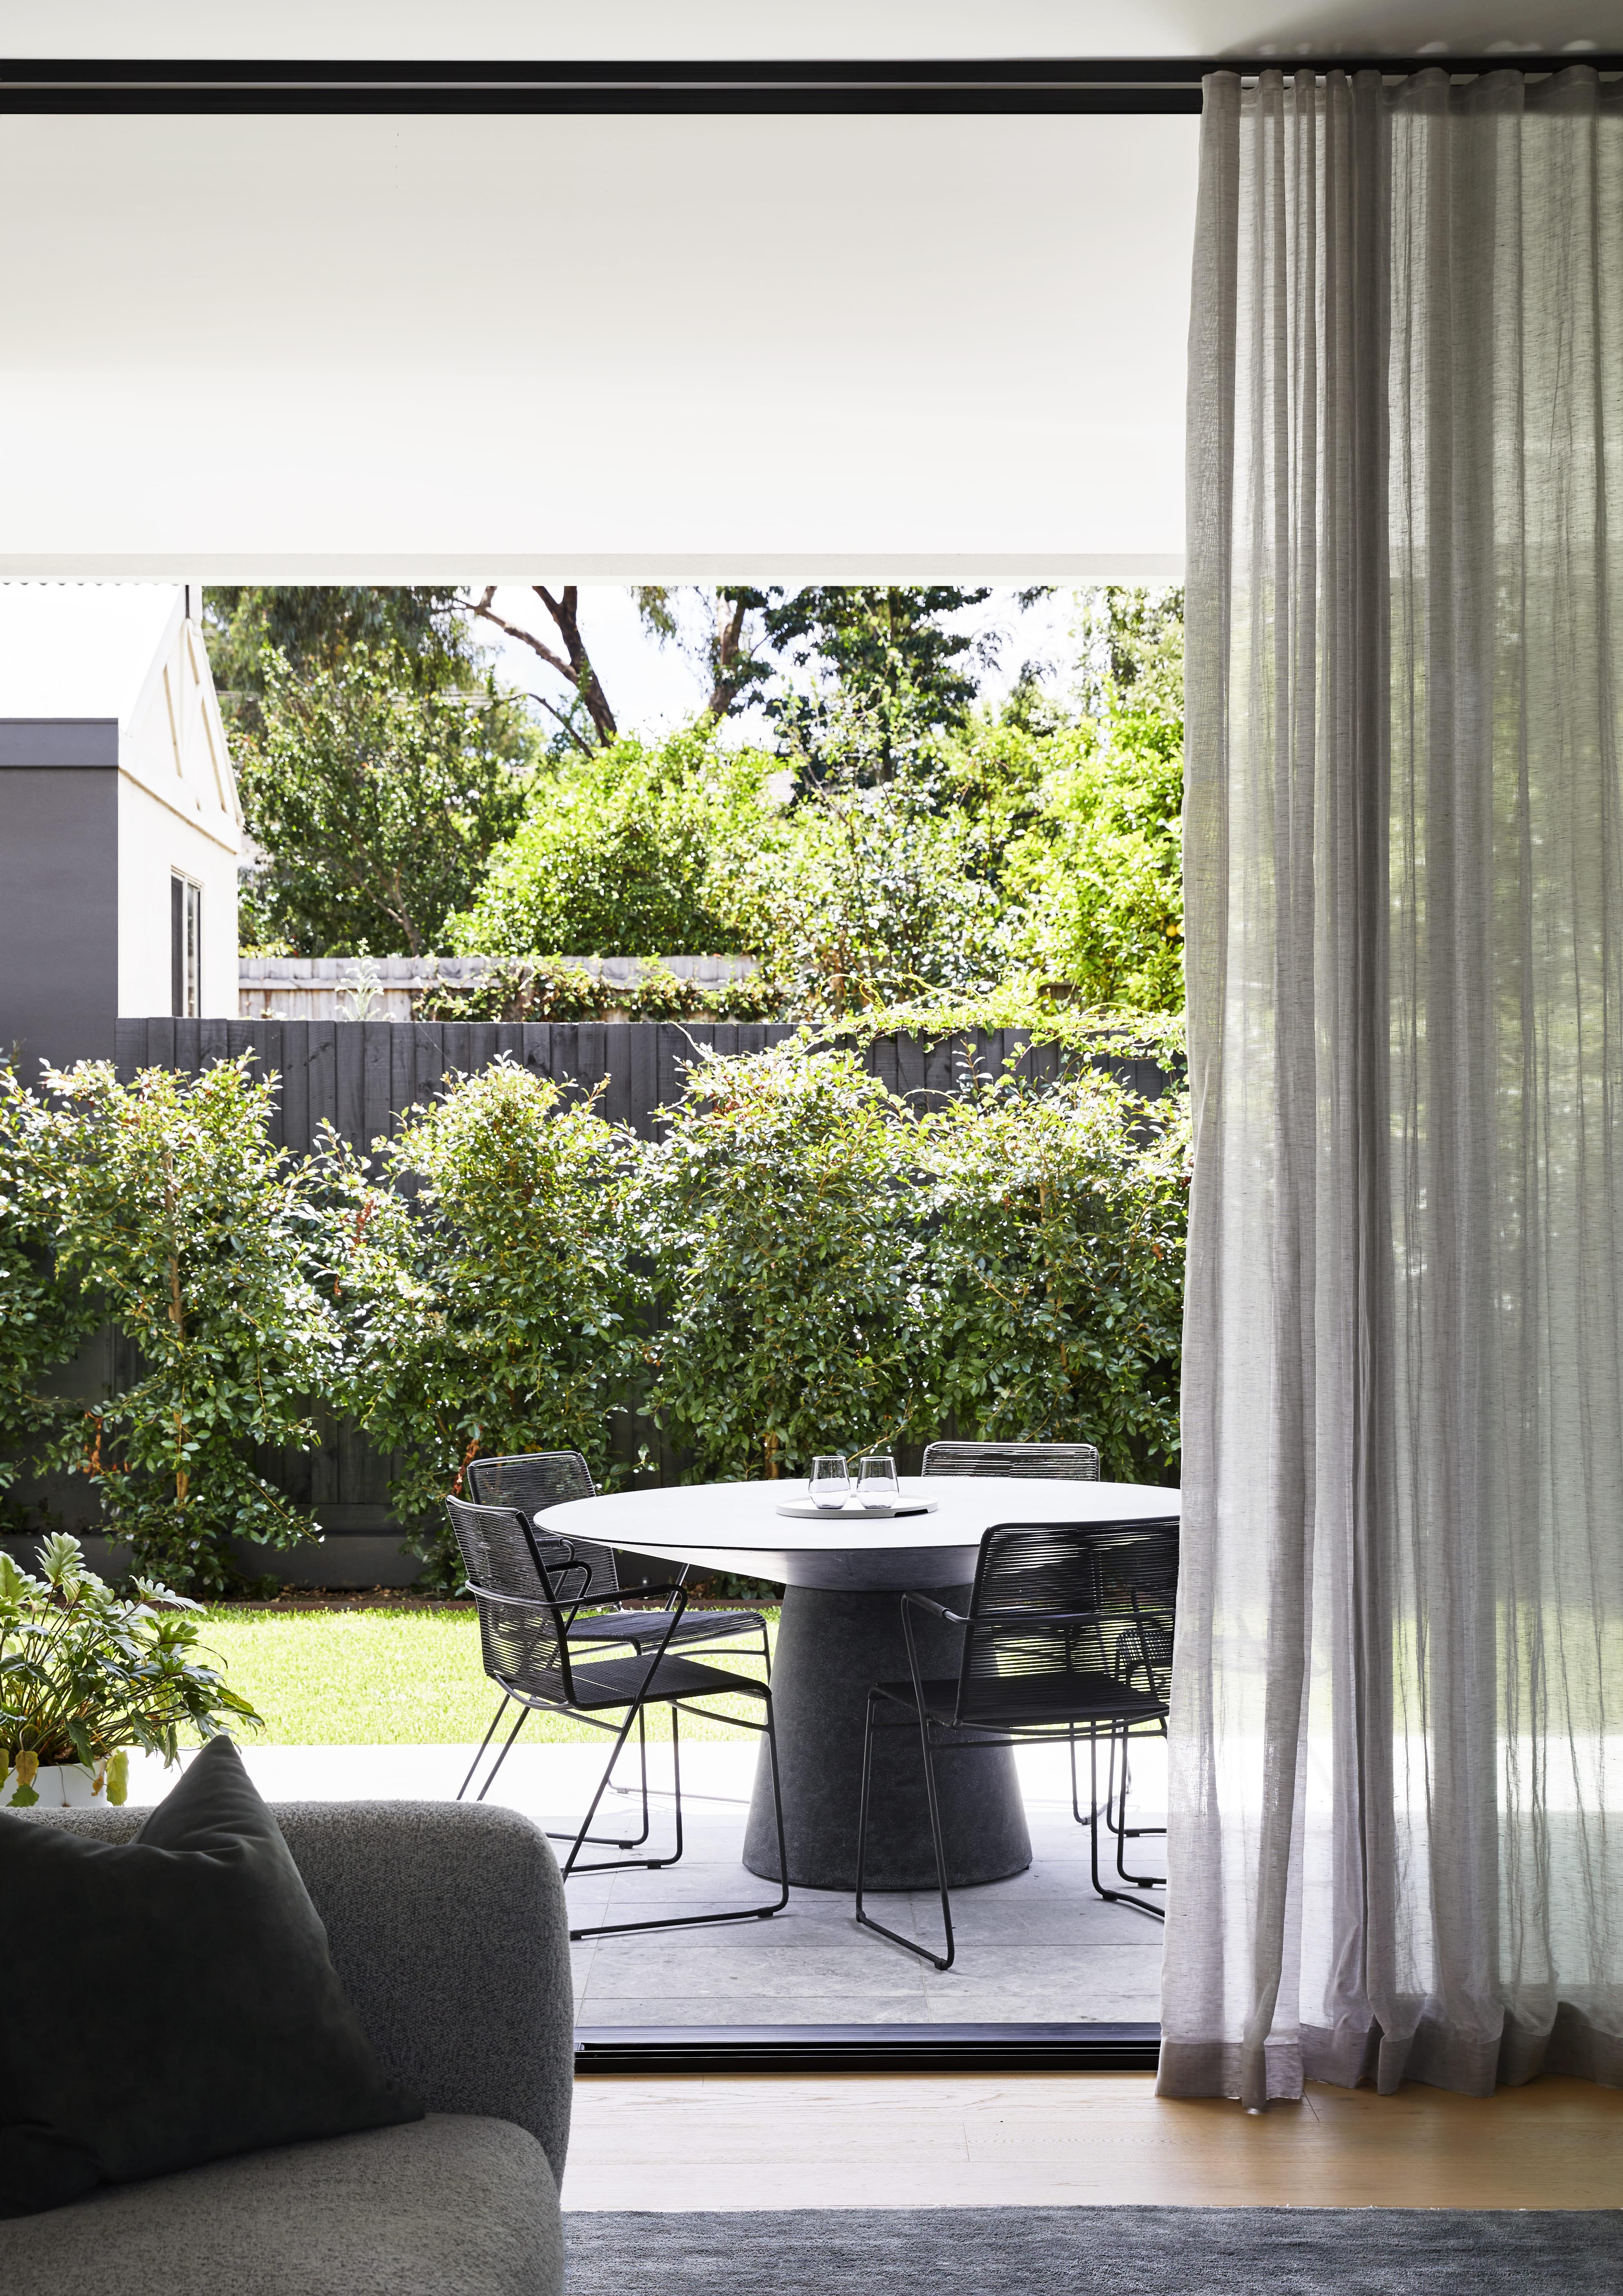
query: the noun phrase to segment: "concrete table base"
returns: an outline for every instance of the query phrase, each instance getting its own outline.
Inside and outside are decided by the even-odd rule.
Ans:
[[[786,1591],[772,1674],[791,1882],[793,1886],[851,1891],[855,1885],[864,1729],[868,1690],[878,1681],[905,1680],[909,1673],[898,1593],[840,1592],[791,1585]],[[1032,1852],[1012,1751],[983,1748],[971,1753],[938,1752],[937,1770],[949,1883],[955,1887],[1001,1880],[1026,1869]],[[866,1885],[879,1890],[932,1890],[937,1884],[920,1742],[916,1726],[888,1729],[875,1751]],[[771,1881],[779,1879],[766,1749],[762,1740],[743,1858],[750,1872]],[[913,1623],[926,1675],[956,1674],[959,1631],[917,1611]],[[968,1606],[969,1587],[930,1588],[930,1596],[960,1611]]]

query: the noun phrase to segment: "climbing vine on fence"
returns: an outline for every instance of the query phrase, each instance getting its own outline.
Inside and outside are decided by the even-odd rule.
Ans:
[[[316,1523],[254,1466],[254,1447],[305,1448],[316,1439],[312,1406],[339,1386],[347,1341],[338,1308],[318,1277],[331,1253],[327,1222],[301,1168],[270,1141],[271,1081],[250,1078],[248,1054],[191,1078],[155,1069],[121,1085],[108,1063],[86,1063],[46,1079],[49,1097],[34,1103],[20,1193],[53,1255],[55,1285],[66,1304],[109,1318],[138,1351],[134,1378],[112,1394],[87,1398],[52,1435],[46,1460],[90,1479],[108,1531],[129,1546],[137,1570],[180,1588],[217,1595],[241,1579],[233,1541],[283,1546],[315,1535]]]
[[[1114,1475],[1160,1480],[1174,1470],[1188,1151],[1187,1098],[1176,1091],[1148,1104],[1084,1062],[1045,1091],[983,1075],[929,1115],[887,1092],[850,1049],[800,1038],[750,1056],[696,1058],[659,1143],[605,1121],[593,1098],[501,1061],[475,1077],[454,1077],[367,1160],[332,1136],[310,1160],[290,1159],[270,1138],[275,1079],[250,1077],[250,1055],[189,1078],[155,1070],[121,1085],[105,1065],[86,1064],[37,1092],[0,1078],[0,1294],[15,1310],[0,1333],[0,1438],[17,1464],[82,1471],[142,1570],[207,1594],[241,1583],[244,1551],[310,1537],[316,1525],[255,1465],[255,1448],[307,1449],[321,1410],[357,1422],[396,1456],[395,1508],[441,1584],[455,1575],[437,1505],[478,1452],[576,1447],[601,1479],[609,1469],[616,1414],[640,1413],[643,1440],[667,1439],[694,1479],[802,1475],[813,1452],[919,1442],[951,1425],[965,1435],[1094,1440]],[[71,1401],[49,1376],[105,1317],[138,1349],[137,1374],[116,1394]]]
[[[599,1481],[605,1473],[609,1417],[639,1352],[638,1317],[646,1284],[633,1265],[626,1203],[639,1144],[628,1129],[603,1122],[592,1101],[502,1060],[480,1074],[453,1079],[431,1107],[418,1109],[380,1152],[373,1175],[333,1136],[313,1177],[340,1209],[348,1242],[334,1292],[347,1316],[350,1346],[342,1402],[403,1464],[390,1494],[401,1521],[422,1527],[434,1568],[443,1575],[454,1557],[438,1504],[475,1456],[544,1448],[578,1448]]]

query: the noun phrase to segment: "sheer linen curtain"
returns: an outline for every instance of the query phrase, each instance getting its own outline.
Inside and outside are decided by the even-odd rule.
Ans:
[[[1306,2079],[1427,2081],[1475,2094],[1555,2070],[1623,2083],[1623,98],[1583,66],[1540,82],[1502,70],[1455,87],[1444,74],[1208,80],[1192,329],[1186,833],[1190,1053],[1197,1126],[1184,1354],[1184,1575],[1174,1712],[1161,2093],[1292,2096]]]

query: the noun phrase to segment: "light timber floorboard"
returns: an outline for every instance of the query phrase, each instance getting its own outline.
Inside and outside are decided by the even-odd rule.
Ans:
[[[1304,2101],[1250,2117],[1229,2102],[1157,2100],[1151,2076],[1045,2074],[946,2077],[720,2076],[701,2079],[594,2078],[579,2081],[563,2198],[566,2208],[653,2210],[1139,2203],[1164,2205],[1581,2209],[1623,2206],[1623,2093],[1556,2078],[1474,2100],[1414,2084],[1390,2097],[1313,2085]]]

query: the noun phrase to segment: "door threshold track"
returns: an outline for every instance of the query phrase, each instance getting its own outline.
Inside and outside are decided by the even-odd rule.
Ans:
[[[1036,2071],[1155,2072],[1159,2062],[1160,2027],[1154,2023],[1077,2022],[988,2024],[809,2024],[771,2026],[580,2026],[576,2033],[576,2076],[739,2073]]]

